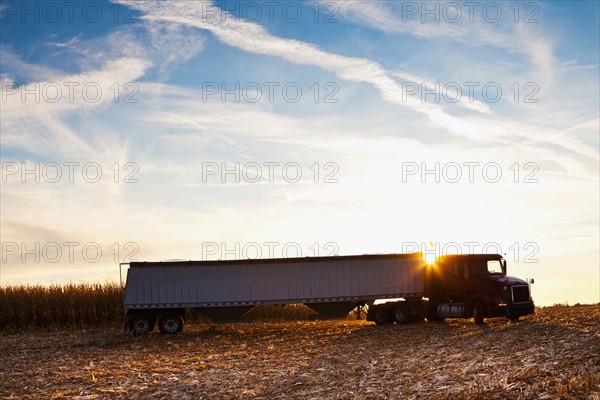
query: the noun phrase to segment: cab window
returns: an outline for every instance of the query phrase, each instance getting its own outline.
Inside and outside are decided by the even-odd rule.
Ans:
[[[503,272],[501,262],[498,260],[488,260],[487,263],[487,270],[489,274],[502,274]]]

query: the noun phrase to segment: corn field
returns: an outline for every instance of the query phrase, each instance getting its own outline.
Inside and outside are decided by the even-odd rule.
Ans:
[[[56,326],[77,326],[100,325],[119,322],[123,322],[122,299],[122,291],[117,283],[109,282],[105,283],[72,283],[61,285],[54,284],[49,286],[35,285],[24,285],[0,287],[0,330],[9,330],[27,328],[44,328]]]

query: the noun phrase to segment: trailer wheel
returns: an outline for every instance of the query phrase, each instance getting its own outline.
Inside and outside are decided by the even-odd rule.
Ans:
[[[162,334],[174,334],[180,332],[183,328],[184,323],[182,318],[179,314],[170,313],[160,316],[159,321],[159,328]]]
[[[484,323],[485,312],[485,308],[484,304],[480,301],[476,301],[474,304],[473,311],[473,317],[476,324],[480,325]]]
[[[395,322],[399,323],[400,324],[405,324],[409,322],[410,322],[411,318],[410,311],[406,305],[401,303],[396,306],[393,311],[393,315]]]
[[[129,328],[131,332],[135,335],[140,335],[145,334],[150,332],[154,329],[155,321],[155,317],[150,315],[141,314],[139,315],[133,315],[129,320]]]
[[[390,315],[389,310],[385,307],[379,306],[375,306],[373,310],[373,320],[376,324],[377,325],[384,325],[389,323],[393,321]]]

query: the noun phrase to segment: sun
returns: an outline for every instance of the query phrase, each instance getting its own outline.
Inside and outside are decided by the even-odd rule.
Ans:
[[[431,252],[426,252],[424,253],[425,261],[428,264],[433,264],[436,260],[436,254]]]

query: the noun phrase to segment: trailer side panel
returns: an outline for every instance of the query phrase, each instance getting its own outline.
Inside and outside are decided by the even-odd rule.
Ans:
[[[125,296],[125,307],[204,307],[247,304],[281,304],[369,299],[422,295],[424,289],[423,272],[424,266],[418,253],[391,255],[353,256],[231,261],[217,261],[151,262],[132,262],[128,272]]]

